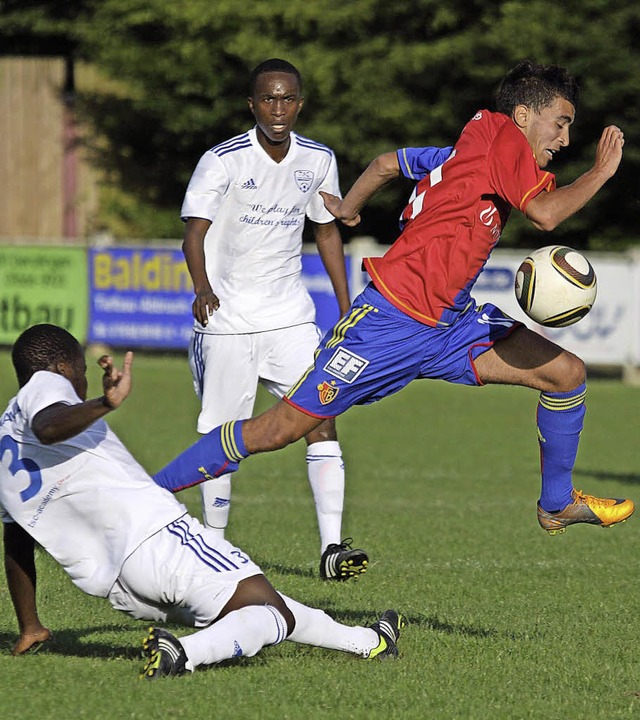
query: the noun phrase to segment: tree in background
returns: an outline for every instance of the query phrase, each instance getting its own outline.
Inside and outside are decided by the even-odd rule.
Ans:
[[[101,220],[108,230],[135,237],[180,236],[181,228],[177,216],[189,174],[204,149],[252,124],[246,104],[248,74],[254,65],[268,57],[282,57],[296,64],[303,74],[306,102],[298,129],[336,149],[344,191],[376,154],[405,145],[451,144],[477,108],[492,107],[495,88],[506,71],[524,57],[568,66],[583,84],[583,100],[572,134],[572,143],[553,167],[561,184],[590,167],[597,140],[604,125],[616,122],[626,132],[625,158],[617,175],[584,211],[553,233],[553,241],[581,247],[617,249],[639,241],[637,179],[640,168],[640,125],[637,115],[640,79],[640,6],[634,1],[620,0],[613,6],[606,0],[566,0],[562,5],[548,0],[451,0],[447,3],[419,0],[391,3],[386,0],[269,0],[241,3],[234,0],[84,0],[76,2],[1,2],[2,27],[0,37],[63,38],[78,59],[93,64],[111,81],[99,90],[79,94],[79,107],[94,129],[94,152],[107,177]],[[396,237],[396,219],[411,188],[402,183],[381,193],[366,212],[358,232],[390,243]],[[541,236],[522,222],[513,222],[502,244],[528,246],[540,244]]]

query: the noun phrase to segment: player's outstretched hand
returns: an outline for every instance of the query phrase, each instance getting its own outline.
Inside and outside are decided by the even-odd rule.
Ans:
[[[322,191],[319,192],[322,197],[326,208],[333,216],[344,224],[351,227],[359,224],[361,219],[360,215],[358,214],[353,215],[344,213],[342,206],[342,200],[338,197],[332,194]]]
[[[43,643],[51,639],[52,635],[49,629],[42,627],[38,630],[33,632],[21,634],[18,640],[12,650],[12,655],[22,655],[30,650],[34,650]]]
[[[617,170],[622,158],[622,149],[624,145],[624,133],[616,126],[612,125],[605,128],[599,141],[596,151],[594,167],[604,170],[608,178],[612,177]]]
[[[98,364],[104,371],[102,382],[104,396],[110,407],[114,409],[120,406],[129,394],[131,390],[132,382],[132,376],[131,371],[133,359],[133,353],[129,350],[124,357],[122,370],[117,369],[113,364],[112,356],[104,355],[98,359]]]

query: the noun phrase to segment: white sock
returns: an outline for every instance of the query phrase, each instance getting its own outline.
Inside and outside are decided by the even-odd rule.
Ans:
[[[215,531],[220,538],[224,538],[225,530],[227,526],[230,510],[231,488],[231,474],[227,474],[204,482],[200,485],[202,505],[203,524]]]
[[[248,606],[232,612],[209,626],[193,634],[179,638],[192,667],[214,664],[235,657],[245,656],[252,657],[265,646],[278,644],[286,638],[287,628],[285,619],[275,607],[268,605],[261,606]]]
[[[340,444],[336,441],[325,441],[314,443],[308,446],[306,457],[308,468],[308,476],[315,503],[321,542],[321,554],[330,543],[341,543],[341,529],[344,495],[345,479],[344,466]]]
[[[368,657],[370,651],[379,644],[379,636],[373,629],[360,626],[346,626],[335,621],[321,610],[306,606],[284,595],[279,593],[294,616],[296,624],[293,632],[288,636],[287,640],[304,644],[352,653],[364,657]]]

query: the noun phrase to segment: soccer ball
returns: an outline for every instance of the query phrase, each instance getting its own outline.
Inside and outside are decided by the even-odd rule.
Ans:
[[[568,247],[555,245],[541,248],[531,253],[522,263],[517,271],[515,281],[515,294],[521,308],[534,321],[547,327],[564,327],[575,323],[587,314],[595,301],[597,292],[597,281],[593,268],[587,259],[578,252]]]

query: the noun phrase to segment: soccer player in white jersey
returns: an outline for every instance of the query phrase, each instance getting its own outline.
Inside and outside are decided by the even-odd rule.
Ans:
[[[292,132],[303,103],[299,70],[284,60],[270,59],[257,66],[251,74],[249,107],[256,120],[255,127],[212,148],[201,157],[188,186],[180,214],[185,224],[183,250],[194,286],[194,329],[188,354],[196,391],[202,402],[196,430],[204,435],[222,422],[251,416],[259,382],[280,399],[311,364],[321,336],[315,324],[315,307],[301,279],[302,234],[306,218],[312,221],[316,245],[333,286],[342,316],[350,305],[341,235],[332,215],[325,209],[319,190],[339,195],[338,172],[334,153],[325,146]],[[344,580],[365,572],[369,559],[364,551],[350,547],[351,539],[341,540],[344,487],[344,467],[334,419],[328,419],[307,435],[307,463],[320,534],[320,574],[324,579]],[[224,536],[230,510],[231,474],[226,474],[201,484],[204,523]]]
[[[4,523],[5,572],[21,634],[12,652],[20,654],[50,638],[50,632],[41,622],[36,608],[34,546],[36,541],[58,561],[78,587],[90,595],[107,597],[113,607],[141,620],[180,622],[201,629],[179,639],[164,629],[153,626],[144,642],[147,660],[141,677],[152,679],[165,675],[178,675],[234,657],[255,655],[262,647],[288,640],[349,652],[367,658],[395,657],[403,617],[390,609],[370,627],[347,627],[336,622],[320,610],[309,608],[277,592],[247,555],[187,514],[186,509],[171,493],[159,487],[129,453],[102,418],[126,400],[131,388],[132,353],[126,354],[122,371],[116,369],[108,355],[98,360],[103,370],[103,396],[88,400],[85,355],[75,338],[59,326],[44,324],[27,329],[14,344],[12,357],[20,389],[0,418],[0,509]]]

